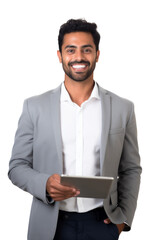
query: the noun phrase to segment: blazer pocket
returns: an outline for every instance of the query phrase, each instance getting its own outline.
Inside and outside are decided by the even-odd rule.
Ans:
[[[109,135],[118,134],[124,133],[124,128],[116,128],[114,129],[110,129],[109,131]]]
[[[118,195],[116,190],[115,192],[111,193],[111,203],[113,206],[117,206],[118,204]]]

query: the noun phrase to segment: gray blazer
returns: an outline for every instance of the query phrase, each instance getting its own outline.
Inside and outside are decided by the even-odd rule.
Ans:
[[[58,88],[38,96],[33,97],[25,100],[22,114],[20,118],[13,148],[11,159],[9,165],[9,177],[14,184],[33,195],[33,201],[31,209],[28,233],[28,240],[52,240],[55,234],[59,208],[59,202],[49,204],[46,198],[46,183],[48,178],[55,173],[62,174],[62,145],[60,119],[60,97],[61,85]],[[100,163],[101,175],[114,177],[114,181],[108,198],[104,200],[104,207],[107,214],[111,221],[116,224],[124,222],[127,222],[128,226],[125,230],[130,230],[136,207],[139,189],[141,169],[140,164],[140,159],[138,151],[136,123],[133,104],[129,101],[119,97],[112,93],[98,86],[101,99],[102,111],[102,127],[100,157]]]

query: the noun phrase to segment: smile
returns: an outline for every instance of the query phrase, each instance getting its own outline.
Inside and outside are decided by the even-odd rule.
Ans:
[[[75,69],[83,69],[87,66],[86,65],[80,64],[76,64],[71,66]]]

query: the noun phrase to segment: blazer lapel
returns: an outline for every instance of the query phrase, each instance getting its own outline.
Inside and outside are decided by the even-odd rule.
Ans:
[[[102,115],[102,124],[101,141],[100,158],[100,165],[101,175],[103,175],[103,165],[106,153],[107,144],[108,140],[108,133],[110,128],[111,118],[110,120],[111,116],[110,110],[111,112],[110,100],[110,96],[109,96],[107,91],[100,87],[99,88],[100,95],[101,99]]]
[[[55,139],[59,161],[61,170],[61,172],[63,168],[62,159],[62,146],[61,129],[60,112],[60,100],[61,84],[59,87],[54,90],[53,91],[51,95],[51,115],[53,128],[53,132],[55,137]]]

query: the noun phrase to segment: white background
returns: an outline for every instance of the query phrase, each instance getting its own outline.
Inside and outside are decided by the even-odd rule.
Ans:
[[[89,0],[74,1],[70,0],[66,1],[37,0],[1,0],[0,5],[0,105],[1,118],[0,116],[0,190],[1,194],[0,199],[0,239],[26,240],[30,206],[32,198],[29,194],[24,192],[11,184],[7,177],[8,165],[9,160],[19,117],[21,113],[23,102],[25,98],[38,94],[57,87],[64,80],[64,74],[57,58],[56,52],[58,47],[57,42],[57,38],[60,25],[72,18],[84,18],[89,21],[97,23],[101,38],[100,48],[101,52],[100,59],[95,72],[95,80],[103,87],[121,96],[129,99],[134,102],[137,119],[138,131],[138,137],[143,169],[141,189],[138,202],[138,206],[131,231],[128,233],[122,233],[120,239],[127,240],[152,239],[156,239],[159,234],[160,196],[159,186],[160,178],[160,143],[159,139],[160,135],[160,100],[159,93],[160,89],[158,83],[160,80],[160,8],[159,1],[153,0],[136,0],[132,1],[128,0],[108,1],[101,0],[97,1]]]

